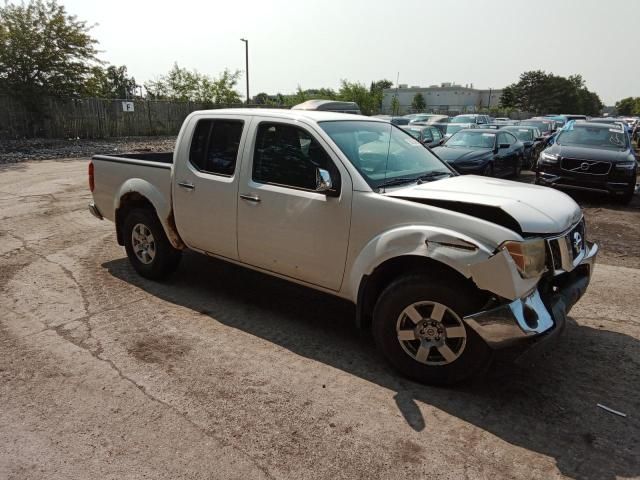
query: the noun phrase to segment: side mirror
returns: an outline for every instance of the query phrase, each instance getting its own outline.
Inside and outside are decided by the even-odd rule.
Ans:
[[[322,193],[330,191],[333,189],[333,186],[330,174],[327,170],[316,168],[316,192],[322,192]]]
[[[501,149],[506,149],[510,148],[510,144],[500,144],[499,147]]]

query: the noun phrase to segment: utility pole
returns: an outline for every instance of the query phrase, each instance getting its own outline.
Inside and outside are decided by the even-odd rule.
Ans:
[[[246,68],[245,73],[246,71],[246,104],[248,105],[250,101],[249,84],[249,71],[248,50],[248,40],[243,38],[242,37],[241,41],[245,43],[245,54]]]

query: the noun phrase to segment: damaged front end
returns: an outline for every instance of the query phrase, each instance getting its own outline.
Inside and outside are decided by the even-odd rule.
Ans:
[[[564,328],[568,313],[585,292],[590,282],[598,250],[598,245],[584,240],[584,222],[583,220],[562,235],[545,238],[546,252],[546,264],[545,273],[539,277],[528,279],[520,276],[507,252],[500,251],[486,261],[472,267],[472,278],[480,288],[494,292],[501,298],[498,306],[464,317],[465,323],[471,328],[493,349],[509,352],[518,357],[518,362],[526,362],[551,339],[557,337]]]

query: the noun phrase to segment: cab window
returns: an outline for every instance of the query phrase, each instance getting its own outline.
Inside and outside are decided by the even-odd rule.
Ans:
[[[258,128],[254,153],[252,179],[257,182],[272,184],[313,191],[316,189],[316,177],[317,169],[329,170],[334,188],[339,188],[339,172],[324,149],[307,131],[291,125],[274,123],[261,123]]]
[[[234,174],[244,122],[240,120],[229,120],[206,119],[197,121],[190,149],[189,159],[191,164],[201,172],[229,176]]]

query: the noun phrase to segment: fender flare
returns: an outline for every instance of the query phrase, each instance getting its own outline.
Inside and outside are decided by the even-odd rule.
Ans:
[[[174,225],[172,207],[165,197],[153,184],[146,180],[138,178],[130,178],[122,184],[114,200],[114,211],[118,211],[122,206],[122,199],[128,194],[135,193],[148,200],[153,207],[169,241],[174,248],[182,249],[184,245]]]
[[[456,271],[469,280],[472,276],[471,265],[484,261],[493,255],[493,250],[480,242],[464,234],[446,228],[427,226],[403,226],[386,231],[378,235],[366,244],[354,261],[346,279],[345,292],[346,296],[356,302],[362,280],[372,273],[379,266],[387,261],[397,257],[410,256],[417,256],[429,258],[445,265]]]

